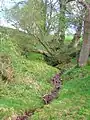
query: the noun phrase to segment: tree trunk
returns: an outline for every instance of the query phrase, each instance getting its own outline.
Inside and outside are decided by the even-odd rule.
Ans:
[[[45,24],[41,25],[41,28],[43,31],[45,35],[47,31],[46,21],[47,23],[47,7],[48,1],[46,0],[44,1],[42,0],[41,3],[42,6],[41,7],[43,6],[42,13],[42,18],[44,23]]]
[[[59,16],[59,26],[58,31],[60,44],[64,44],[65,36],[65,30],[66,24],[65,17],[66,5],[65,0],[59,0],[59,7],[60,11]]]
[[[88,4],[87,12],[85,16],[84,25],[84,32],[83,39],[83,43],[80,54],[79,61],[79,66],[83,66],[87,64],[88,56],[89,56],[90,44],[90,4]]]

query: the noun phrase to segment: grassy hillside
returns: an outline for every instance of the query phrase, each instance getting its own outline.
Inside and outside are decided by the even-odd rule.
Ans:
[[[9,83],[7,83],[1,80],[1,77],[0,80],[0,120],[7,120],[8,117],[14,115],[18,114],[22,114],[26,110],[36,110],[34,114],[30,119],[31,120],[90,120],[90,66],[87,66],[83,68],[75,68],[68,70],[64,73],[62,77],[64,81],[62,90],[59,93],[58,98],[54,100],[48,105],[44,105],[43,101],[42,100],[42,96],[50,91],[52,87],[50,83],[50,80],[53,75],[59,71],[57,69],[47,65],[42,59],[42,56],[35,54],[30,54],[29,58],[28,60],[24,58],[24,57],[20,55],[19,50],[16,44],[11,41],[13,40],[6,40],[4,39],[0,45],[0,54],[4,54],[9,56],[10,58],[11,64],[14,70],[14,76],[15,76],[14,80]]]
[[[78,79],[77,77],[77,79],[66,82],[64,84],[63,88],[60,93],[58,99],[54,100],[50,105],[46,105],[45,104],[44,109],[39,110],[38,108],[37,112],[33,115],[31,120],[90,120],[90,75],[89,77],[82,79]]]
[[[3,40],[2,44],[0,46],[0,55],[1,53],[9,56],[13,67],[14,69],[14,77],[15,75],[14,81],[8,84],[4,83],[1,79],[0,82],[0,120],[5,120],[3,119],[13,114],[20,113],[24,113],[22,112],[26,109],[35,109],[43,106],[44,105],[42,99],[41,99],[43,95],[49,91],[52,87],[49,82],[50,79],[58,70],[54,68],[49,66],[44,62],[39,60],[34,57],[30,60],[26,60],[24,57],[20,56],[19,51],[17,48],[17,46],[9,40]]]

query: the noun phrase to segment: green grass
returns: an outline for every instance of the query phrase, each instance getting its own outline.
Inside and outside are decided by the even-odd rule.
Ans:
[[[2,80],[0,80],[0,120],[4,120],[4,118],[5,118],[12,115],[13,114],[19,113],[19,114],[23,113],[26,109],[34,109],[42,107],[44,104],[42,100],[42,96],[49,91],[52,87],[50,83],[50,78],[58,71],[57,69],[47,65],[44,61],[39,60],[41,58],[37,55],[36,57],[36,54],[30,56],[29,60],[27,60],[23,57],[19,55],[21,54],[18,52],[18,48],[12,41],[8,40],[4,40],[1,45],[0,48],[0,53],[5,54],[9,56],[12,63],[13,69],[14,67],[14,71],[15,79],[9,84],[5,84],[7,83],[2,82]],[[37,57],[38,60],[36,60]]]
[[[21,56],[18,49],[18,46],[10,40],[3,40],[2,44],[0,44],[0,53],[9,55],[14,69],[15,80],[8,84],[4,83],[0,78],[0,120],[3,120],[8,117],[17,114],[22,114],[26,110],[32,110],[36,109],[36,111],[32,117],[31,116],[30,120],[90,120],[90,66],[88,66],[81,68],[74,68],[70,70],[67,70],[63,76],[62,77],[64,81],[62,90],[59,93],[58,98],[51,102],[51,104],[47,105],[44,106],[44,104],[42,100],[42,96],[46,93],[47,93],[52,89],[52,85],[50,84],[50,80],[53,75],[58,72],[58,70],[46,64],[43,60],[41,55],[37,54],[30,53],[29,58],[25,60],[25,57]]]
[[[65,36],[65,41],[69,42],[73,39],[73,35],[68,35],[70,36]]]
[[[39,61],[39,62],[43,60],[43,55],[36,53],[31,52],[29,53],[28,54],[28,59],[29,59],[33,61],[34,60],[35,61]]]
[[[78,79],[82,79],[88,77],[89,74],[90,76],[90,66],[86,66],[82,68],[76,68],[74,67],[66,71],[62,76],[62,77],[65,82],[71,80]]]
[[[59,94],[59,95],[58,99],[55,100],[49,105],[44,106],[44,108],[40,110],[39,110],[33,115],[31,120],[90,120],[90,75],[89,77],[82,79],[70,80],[72,81],[65,82],[63,88]]]
[[[70,43],[72,41],[73,37],[73,35],[66,35],[65,38],[65,43]],[[82,36],[80,39],[80,43],[82,40]]]

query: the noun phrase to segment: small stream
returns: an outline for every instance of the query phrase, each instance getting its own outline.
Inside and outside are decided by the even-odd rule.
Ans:
[[[53,86],[53,87],[50,93],[46,94],[43,96],[42,97],[43,102],[44,100],[44,105],[49,104],[51,104],[49,103],[58,97],[58,92],[60,91],[62,84],[62,79],[61,78],[62,72],[59,73],[55,74],[55,76],[51,79],[51,83]],[[28,120],[28,118],[29,118],[34,114],[37,109],[33,110],[25,111],[23,115],[17,116],[12,117],[11,120]],[[43,105],[43,107],[44,107],[44,106]]]

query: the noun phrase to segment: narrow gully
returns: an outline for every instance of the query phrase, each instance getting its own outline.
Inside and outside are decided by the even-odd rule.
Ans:
[[[54,74],[56,75],[51,79],[51,83],[53,86],[53,88],[50,93],[46,94],[43,96],[42,97],[43,102],[44,100],[44,105],[49,104],[51,104],[49,103],[58,97],[58,93],[60,90],[62,85],[62,81],[61,76],[63,73],[63,71],[59,72],[61,73]],[[11,118],[11,120],[28,120],[28,118],[30,118],[33,114],[34,116],[34,112],[35,113],[37,109],[33,110],[27,110],[29,111],[26,110],[23,115],[16,116]],[[44,107],[43,105],[42,109]]]

